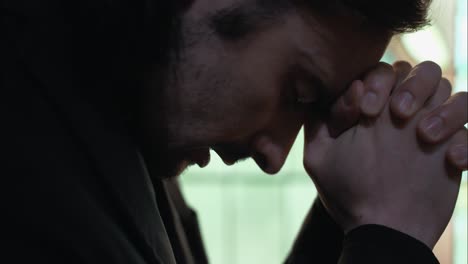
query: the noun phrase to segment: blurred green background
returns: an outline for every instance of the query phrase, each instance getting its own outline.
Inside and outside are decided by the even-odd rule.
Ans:
[[[282,171],[274,176],[265,175],[251,160],[227,168],[214,152],[210,164],[206,169],[191,168],[181,177],[183,191],[190,205],[197,210],[205,243],[211,263],[219,264],[281,263],[285,258],[290,248],[304,218],[316,195],[314,186],[302,167],[302,152],[303,138],[300,134]],[[432,10],[433,25],[420,32],[395,38],[383,60],[389,62],[401,59],[407,60],[415,64],[424,60],[433,60],[443,66],[444,74],[455,84],[455,91],[467,90],[467,0],[452,0],[450,1],[435,1]],[[468,210],[467,193],[467,181],[465,172],[462,187],[452,222],[436,251],[441,264],[467,264],[467,214]],[[360,153],[349,153],[354,156]]]

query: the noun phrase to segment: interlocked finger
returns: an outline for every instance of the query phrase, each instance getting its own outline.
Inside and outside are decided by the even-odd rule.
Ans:
[[[450,97],[452,92],[452,86],[448,79],[444,78],[442,78],[436,91],[434,95],[430,98],[428,100],[425,105],[426,112],[427,111],[431,111],[445,103]]]
[[[438,143],[449,138],[465,126],[468,120],[468,96],[466,92],[461,92],[454,95],[445,103],[434,110],[427,116],[420,121],[418,125],[418,132],[421,138],[422,139],[430,143]]]
[[[410,72],[411,72],[412,68],[411,64],[405,61],[398,61],[393,64],[393,67],[396,74],[397,81],[396,82],[395,87],[397,87],[406,79]]]
[[[381,113],[385,106],[389,98],[391,92],[395,84],[396,76],[393,68],[391,65],[384,63],[380,63],[377,68],[368,74],[363,81],[364,85],[364,96],[360,104],[361,113],[368,117],[376,117]]]
[[[407,77],[394,92],[390,105],[392,113],[397,117],[403,119],[407,119],[414,115],[417,111],[421,109],[429,98],[436,92],[442,76],[441,68],[436,64],[432,62],[423,62],[415,67],[409,74]]]

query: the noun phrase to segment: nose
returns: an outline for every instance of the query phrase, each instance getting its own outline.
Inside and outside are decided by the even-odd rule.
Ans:
[[[297,124],[293,127],[289,127],[289,129],[284,129],[284,127],[276,133],[263,133],[258,135],[252,142],[252,147],[254,152],[252,157],[260,168],[267,174],[274,174],[278,173],[284,164],[301,126],[300,124]]]
[[[266,173],[270,174],[274,174],[278,173],[286,160],[286,156],[283,151],[281,147],[274,143],[272,139],[269,136],[263,135],[257,138],[254,142],[253,147],[255,151],[253,155],[253,158],[259,167]]]

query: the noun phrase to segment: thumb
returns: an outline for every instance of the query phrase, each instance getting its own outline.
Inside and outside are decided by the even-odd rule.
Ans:
[[[330,131],[330,135],[333,137],[336,137],[346,130],[350,128],[355,125],[358,121],[361,113],[360,108],[361,100],[363,96],[364,92],[364,86],[363,82],[359,80],[355,80],[350,86],[348,90],[332,105],[328,122],[328,127]]]
[[[309,116],[306,121],[304,125],[304,156],[303,160],[306,171],[312,176],[316,171],[329,148],[335,139],[331,137],[328,129],[327,124],[321,119],[314,116]]]

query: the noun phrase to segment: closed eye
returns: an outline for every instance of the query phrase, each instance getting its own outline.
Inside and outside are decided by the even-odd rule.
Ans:
[[[318,93],[315,86],[314,85],[306,80],[303,79],[301,80],[296,81],[295,89],[296,97],[296,103],[302,105],[309,105],[317,103],[318,99]]]

